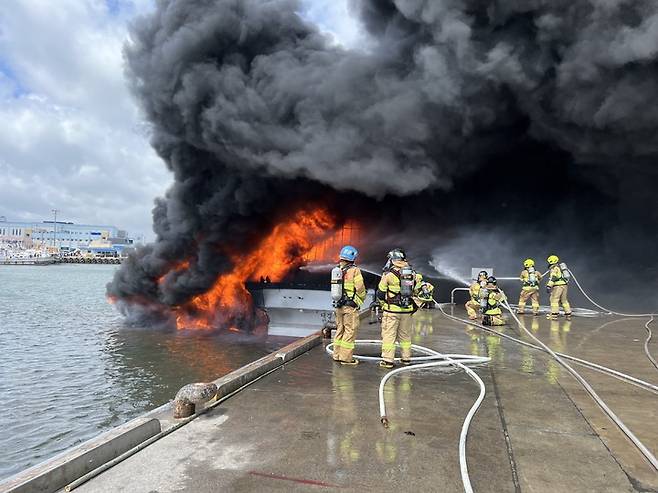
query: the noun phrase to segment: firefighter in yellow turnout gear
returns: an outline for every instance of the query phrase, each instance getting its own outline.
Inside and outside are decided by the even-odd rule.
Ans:
[[[434,287],[431,283],[422,280],[422,276],[419,274],[417,274],[417,293],[414,299],[417,305],[421,309],[430,309],[434,308],[435,304],[434,299]]]
[[[366,289],[361,271],[354,263],[358,254],[357,248],[346,246],[341,249],[340,256],[340,261],[337,267],[340,271],[342,282],[342,288],[334,300],[335,305],[336,333],[333,342],[333,360],[344,365],[358,365],[358,360],[354,359],[353,354],[359,323],[359,308],[363,303],[366,297]],[[332,284],[334,283],[334,273],[332,273]],[[332,285],[332,296],[334,296],[334,286]]]
[[[522,287],[519,299],[517,314],[525,314],[525,306],[528,300],[531,299],[533,315],[538,315],[540,306],[539,297],[539,285],[541,278],[541,274],[535,271],[535,263],[533,259],[526,259],[523,264],[524,268],[519,276],[522,283]]]
[[[479,271],[477,280],[469,287],[470,300],[466,302],[465,306],[469,319],[473,320],[477,319],[481,304],[480,293],[481,288],[485,287],[488,274],[486,271]]]
[[[411,318],[416,309],[413,300],[417,286],[417,277],[415,273],[407,262],[405,253],[400,249],[393,249],[389,254],[390,268],[383,273],[377,289],[377,297],[382,304],[383,314],[381,325],[382,347],[380,367],[385,368],[393,368],[396,348],[396,341],[398,341],[401,349],[401,364],[406,365],[411,364],[411,343],[412,322]]]
[[[562,305],[567,320],[571,320],[572,314],[570,305],[567,298],[569,277],[571,277],[565,263],[559,264],[559,259],[556,255],[552,255],[547,258],[549,266],[547,290],[550,294],[550,300],[551,312],[547,317],[548,319],[557,320],[559,313],[559,307]]]
[[[506,322],[502,316],[501,303],[506,300],[504,294],[497,288],[497,281],[495,277],[491,276],[487,279],[486,290],[487,288],[486,301],[484,309],[483,325],[496,326],[505,325]]]

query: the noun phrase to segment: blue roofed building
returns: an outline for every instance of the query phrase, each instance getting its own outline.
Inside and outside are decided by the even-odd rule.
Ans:
[[[76,224],[71,222],[46,220],[39,222],[8,221],[0,215],[0,243],[25,248],[46,248],[63,252],[70,252],[78,250],[107,255],[120,254],[134,248],[135,240],[129,236],[127,232],[111,225],[100,225]]]

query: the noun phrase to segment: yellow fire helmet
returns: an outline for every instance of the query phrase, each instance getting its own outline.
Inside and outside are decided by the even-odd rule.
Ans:
[[[523,263],[523,265],[526,269],[535,266],[535,263],[533,259],[527,258]]]
[[[550,255],[547,259],[548,264],[551,265],[557,264],[559,261],[559,257],[555,255]]]

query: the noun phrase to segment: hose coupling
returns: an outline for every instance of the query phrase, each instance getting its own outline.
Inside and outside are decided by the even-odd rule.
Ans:
[[[384,428],[388,429],[389,427],[389,422],[387,417],[385,416],[384,415],[381,419],[381,422],[384,427]]]

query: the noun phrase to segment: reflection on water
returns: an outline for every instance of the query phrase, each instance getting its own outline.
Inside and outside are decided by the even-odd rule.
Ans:
[[[402,373],[389,380],[385,388],[385,397],[388,413],[392,417],[389,430],[381,433],[370,430],[367,435],[362,424],[364,419],[370,421],[377,418],[376,382],[385,372],[372,374],[374,363],[365,362],[356,369],[333,365],[326,372],[332,394],[328,402],[328,432],[326,438],[327,465],[341,478],[345,471],[368,461],[390,466],[384,469],[392,471],[407,471],[418,458],[414,454],[416,447],[425,447],[426,443],[404,439],[407,425],[416,429],[420,411],[424,417],[432,403],[444,398],[453,403],[456,399],[445,390],[463,388],[470,396],[473,392],[471,382],[463,374],[451,376],[452,380],[446,385],[429,373],[427,380],[422,377],[430,372]],[[553,384],[565,373],[550,356],[528,347],[505,341],[499,336],[488,333],[466,324],[455,325],[433,312],[419,311],[413,317],[413,342],[445,352],[469,352],[474,355],[491,357],[493,368],[517,370]],[[569,321],[564,319],[549,321],[542,317],[527,317],[522,320],[530,331],[557,351],[568,352],[571,344],[583,337],[586,331],[579,331],[579,320]],[[527,340],[518,327],[509,325],[495,328],[502,333]],[[445,401],[430,413],[436,412],[437,419],[440,423],[442,412],[454,416]],[[376,350],[369,345],[356,349],[359,354],[377,354]],[[477,371],[483,373],[489,371],[485,366]],[[464,378],[464,386],[460,387],[459,378]]]
[[[412,343],[420,345],[424,338],[430,335],[434,332],[433,323],[433,311],[427,310],[420,310],[414,314],[412,319],[413,323],[412,328]]]
[[[469,325],[464,325],[464,331],[469,341],[469,347],[471,354],[479,356],[485,355],[491,358],[493,363],[497,363],[509,367],[516,367],[523,373],[535,373],[540,370],[550,384],[556,384],[562,372],[562,366],[553,359],[542,356],[537,350],[519,344],[508,358],[502,337],[481,330]],[[536,317],[520,317],[527,329],[546,343],[556,352],[568,353],[568,344],[573,322],[565,319],[547,321]],[[528,342],[535,343],[528,338],[515,332],[509,325],[494,328],[504,334],[509,333],[514,337],[528,340]],[[537,365],[537,355],[543,358],[539,367]],[[520,357],[517,365],[516,348]],[[576,347],[582,344],[582,340]]]
[[[471,354],[478,356],[488,356],[494,362],[503,363],[505,358],[505,349],[499,336],[482,331],[470,325],[465,325],[464,330],[469,339],[469,345]],[[506,327],[500,326],[495,329],[501,333],[505,333]]]
[[[334,393],[333,404],[333,418],[332,423],[339,424],[352,422],[352,427],[345,429],[341,428],[341,432],[338,432],[339,425],[336,427],[336,431],[329,435],[334,437],[331,449],[329,451],[330,462],[335,466],[339,466],[339,464],[352,463],[358,461],[360,457],[360,446],[364,445],[359,436],[359,427],[356,421],[352,419],[356,412],[356,407],[354,381],[353,371],[335,371],[332,376],[332,388]]]
[[[364,389],[357,387],[355,380],[358,376],[358,371],[334,366],[331,371],[331,380],[332,396],[326,447],[327,465],[336,470],[352,469],[356,464],[365,460],[376,460],[381,463],[393,465],[396,470],[404,470],[411,457],[399,456],[400,441],[403,430],[399,428],[400,424],[412,420],[413,376],[407,373],[399,374],[387,383],[384,394],[388,410],[395,411],[396,419],[391,422],[389,431],[382,433],[378,433],[373,436],[364,436],[363,419],[378,420],[376,401],[373,401],[373,407],[367,411],[367,416],[363,416]],[[363,385],[363,380],[358,381]]]
[[[190,382],[212,380],[277,349],[291,341],[287,338],[261,336],[253,337],[230,332],[219,334],[209,334],[202,332],[164,332],[124,329],[109,334],[104,350],[106,357],[106,374],[109,379],[121,388],[120,400],[132,402],[134,407],[140,410],[151,409],[171,399],[179,388]]]
[[[0,462],[0,479],[13,474],[170,400],[181,386],[191,382],[211,380],[289,343],[291,338],[269,337],[264,334],[249,336],[231,332],[218,335],[190,332],[162,332],[124,327],[121,319],[104,298],[105,285],[112,276],[115,266],[66,264],[43,267],[0,266],[2,285],[0,292],[0,353],[2,357],[2,377],[0,381],[0,401],[6,404],[7,411],[0,414],[0,448],[3,458]]]
[[[389,432],[379,436],[375,443],[375,449],[378,460],[382,463],[389,464],[394,464],[402,470],[406,470],[409,467],[405,464],[410,460],[410,456],[407,454],[400,455],[399,450],[400,446],[399,443],[404,429],[400,429],[400,423],[408,423],[414,418],[413,413],[413,409],[410,400],[413,394],[413,376],[409,373],[400,373],[388,382],[384,393],[384,397],[387,405],[387,409],[395,412],[395,419],[391,420],[389,427]]]
[[[540,325],[540,317],[522,317],[521,320],[527,329],[546,343],[552,349],[557,352],[567,353],[569,338],[573,321],[564,319],[545,321]],[[537,350],[525,346],[519,345],[520,360],[517,368],[522,372],[527,373],[543,372],[547,381],[552,384],[556,384],[561,375],[562,369],[561,365],[553,358],[544,356]],[[478,339],[478,344],[483,338],[486,342],[486,348],[493,362],[511,364],[511,361],[505,361],[504,345],[502,346],[502,338],[489,334]],[[470,326],[466,326],[466,331],[472,339],[474,332],[481,332]],[[542,363],[538,368],[536,359],[539,354],[543,358]],[[499,332],[505,333],[510,327],[496,327]],[[514,337],[525,339],[534,344],[529,338],[513,334]],[[541,330],[542,325],[545,331]]]

